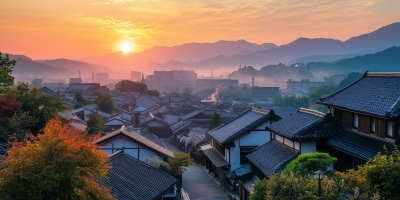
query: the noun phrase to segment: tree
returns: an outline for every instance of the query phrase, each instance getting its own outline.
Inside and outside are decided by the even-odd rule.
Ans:
[[[295,175],[300,176],[305,176],[309,174],[313,174],[315,171],[319,170],[326,171],[328,166],[329,166],[338,160],[337,159],[328,155],[327,153],[322,153],[318,152],[314,153],[308,152],[310,153],[300,155],[294,160],[290,163],[287,166],[283,172],[288,173],[293,172]]]
[[[251,193],[249,199],[252,200],[263,200],[265,198],[266,194],[266,187],[268,183],[268,179],[263,179],[261,180],[260,180],[253,185],[253,193]]]
[[[309,98],[305,96],[299,97],[294,96],[296,95],[293,95],[283,98],[280,96],[275,99],[274,100],[273,104],[280,107],[286,107],[305,108],[309,108]]]
[[[388,153],[386,147],[384,147],[385,151],[385,155],[380,153],[366,163],[362,166],[360,165],[357,170],[351,169],[345,172],[335,172],[338,176],[346,181],[346,189],[350,190],[354,188],[359,188],[359,192],[365,196],[370,197],[378,193],[384,199],[398,199],[400,196],[399,184],[400,176],[400,153],[396,146],[394,146],[395,151],[391,154]]]
[[[187,94],[191,94],[191,92],[192,92],[194,88],[192,87],[185,87],[183,91],[183,93]]]
[[[14,78],[15,77],[11,76],[13,69],[13,68],[16,64],[16,61],[14,60],[10,60],[8,55],[7,53],[5,57],[3,57],[1,51],[0,54],[0,94],[4,94],[9,87],[14,85]]]
[[[99,108],[102,112],[111,113],[113,111],[113,107],[114,107],[113,101],[112,101],[110,96],[98,96],[95,101],[95,102],[98,106]]]
[[[15,134],[15,138],[19,141],[22,141],[25,137],[25,136],[28,132],[29,127],[30,127],[34,126],[38,119],[32,116],[29,116],[29,112],[25,112],[21,111],[11,116],[13,117],[1,117],[0,120],[0,141],[4,142],[8,142],[10,140],[10,136],[14,134]]]
[[[159,97],[160,96],[160,92],[158,90],[152,89],[154,90],[149,90],[145,91],[145,95],[146,94],[153,97]]]
[[[78,103],[80,106],[81,107],[88,104],[88,103],[87,99],[84,98],[80,92],[79,92],[75,94],[74,98]]]
[[[148,89],[147,85],[143,83],[131,81],[132,80],[123,80],[119,82],[115,85],[115,88],[122,92],[137,92],[141,94],[144,94]]]
[[[221,124],[222,122],[222,120],[220,116],[217,112],[218,111],[214,111],[214,114],[211,116],[208,128],[211,129],[212,129],[217,126]]]
[[[103,121],[102,122],[101,117],[98,112],[97,110],[95,113],[92,113],[90,118],[87,122],[87,132],[90,134],[97,134],[102,131],[106,128]]]
[[[19,82],[16,88],[13,92],[18,96],[17,100],[22,103],[21,111],[28,112],[30,117],[31,116],[36,119],[36,123],[28,129],[35,135],[38,134],[45,126],[48,120],[58,116],[58,112],[63,112],[69,109],[60,99],[49,95],[45,95],[41,90],[36,88],[32,88],[29,84],[23,82]]]
[[[169,158],[167,161],[171,170],[171,175],[175,176],[183,173],[188,170],[185,168],[190,167],[195,165],[195,164],[191,158],[189,153],[179,152],[174,152],[174,158]]]
[[[0,117],[10,117],[12,116],[20,110],[22,106],[22,103],[17,101],[17,98],[18,96],[12,93],[10,88],[7,91],[7,94],[0,97]]]
[[[97,150],[98,146],[92,142],[101,136],[88,137],[81,134],[79,130],[70,129],[68,124],[63,123],[57,117],[49,120],[43,130],[43,134],[36,136],[29,134],[25,140],[21,142],[14,141],[9,143],[11,146],[7,152],[8,156],[2,156],[1,159],[3,159],[0,172],[0,192],[5,199],[31,199],[35,200],[50,199],[114,199],[110,193],[110,189],[97,184],[100,178],[104,178],[107,172],[110,167],[107,154]]]
[[[185,168],[195,165],[195,164],[191,158],[189,153],[179,152],[173,152],[174,156],[174,158],[170,158],[166,161],[168,162],[162,161],[157,157],[156,156],[153,160],[147,157],[144,161],[145,163],[157,168],[173,176],[176,176],[183,173],[188,170]]]

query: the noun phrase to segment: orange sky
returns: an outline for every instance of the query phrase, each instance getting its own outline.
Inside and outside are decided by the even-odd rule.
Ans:
[[[23,54],[35,59],[44,59],[65,58],[74,59],[102,55],[120,50],[120,44],[126,42],[135,43],[134,52],[139,52],[154,46],[172,46],[190,42],[215,42],[221,40],[238,40],[242,39],[259,44],[269,42],[279,45],[288,43],[299,37],[317,38],[321,37],[345,40],[351,37],[372,31],[389,24],[400,21],[400,0],[248,0],[244,1],[238,0],[215,1],[211,0],[33,0],[13,0],[11,1],[2,1],[0,8],[0,51],[15,54]]]

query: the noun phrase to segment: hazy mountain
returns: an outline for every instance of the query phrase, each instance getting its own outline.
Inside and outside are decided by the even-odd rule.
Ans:
[[[283,63],[300,57],[312,55],[326,55],[351,54],[374,49],[380,49],[400,45],[400,23],[393,23],[370,33],[369,33],[351,38],[343,42],[339,40],[322,38],[311,39],[307,38],[300,38],[288,44],[279,46],[275,48],[257,52],[248,55],[261,56],[266,56],[273,57],[282,61]]]
[[[129,53],[117,52],[98,57],[84,58],[80,60],[92,63],[110,66],[117,66],[132,67],[149,64],[153,62],[158,63],[164,63],[173,60],[184,62],[188,61],[193,62],[198,62],[213,57],[221,55],[224,56],[232,56],[245,51],[260,51],[276,47],[276,45],[271,43],[265,43],[260,45],[243,40],[235,41],[224,41],[222,40],[215,43],[189,43],[172,47],[158,46],[153,47],[145,51],[138,53]]]
[[[8,54],[10,59],[13,60],[21,59],[24,60],[32,61],[32,59],[24,55],[18,55]],[[4,58],[6,54],[3,54],[3,56]]]
[[[400,61],[399,57],[400,53],[400,46],[394,46],[387,49],[376,53],[363,55],[364,56],[357,56],[353,58],[342,59],[334,62],[329,63],[323,62],[313,62],[309,63],[310,69],[312,71],[321,71],[338,73],[359,72],[365,72],[366,70],[370,71],[379,72],[387,72],[400,71]]]
[[[92,72],[94,71],[95,73],[99,72],[108,71],[107,67],[100,66],[79,61],[64,59],[56,59],[52,60],[36,60],[34,61],[40,63],[57,68],[64,68],[68,69],[74,73],[76,75],[73,77],[78,77],[78,73],[80,69],[81,72],[81,76],[91,76]]]
[[[12,76],[13,75],[14,76],[18,75],[29,76],[36,76],[53,78],[57,77],[58,78],[63,78],[70,77],[74,74],[70,70],[63,68],[57,68],[43,64],[44,63],[38,63],[33,61],[25,60],[24,60],[20,58],[16,59],[17,63],[13,70]]]

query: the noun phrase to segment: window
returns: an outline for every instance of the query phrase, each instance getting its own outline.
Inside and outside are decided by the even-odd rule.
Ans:
[[[298,142],[294,142],[294,147],[296,150],[300,150],[300,143]]]
[[[358,128],[358,114],[353,114],[353,126],[354,128]]]
[[[229,148],[225,148],[225,158],[227,162],[230,162],[229,158],[230,156],[229,150],[231,150]]]
[[[386,121],[386,136],[389,137],[393,137],[393,131],[392,122],[388,121]]]
[[[291,148],[295,147],[293,145],[293,141],[290,140],[285,138],[284,140],[284,144],[291,147]]]
[[[372,118],[371,116],[370,121],[371,119],[370,125],[371,123],[371,133],[375,133],[375,118]]]
[[[275,135],[276,140],[282,143],[283,143],[283,137],[279,136],[280,135]]]

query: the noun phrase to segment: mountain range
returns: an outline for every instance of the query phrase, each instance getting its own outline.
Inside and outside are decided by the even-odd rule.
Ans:
[[[156,46],[139,53],[130,53],[116,52],[97,57],[84,58],[77,60],[60,59],[52,60],[33,60],[26,56],[22,55],[12,55],[18,62],[14,69],[14,73],[21,73],[25,75],[44,75],[77,77],[79,69],[84,76],[90,76],[92,71],[97,72],[107,72],[111,73],[119,72],[123,69],[129,71],[140,71],[146,74],[152,74],[154,70],[189,69],[208,71],[221,68],[231,72],[240,66],[249,65],[256,67],[262,67],[270,64],[287,63],[330,62],[341,59],[364,55],[377,52],[393,46],[400,46],[400,23],[394,23],[378,29],[375,31],[351,38],[345,41],[323,38],[300,38],[288,44],[279,46],[271,43],[265,43],[260,45],[243,40],[235,41],[221,41],[213,43],[190,43],[169,47]]]

